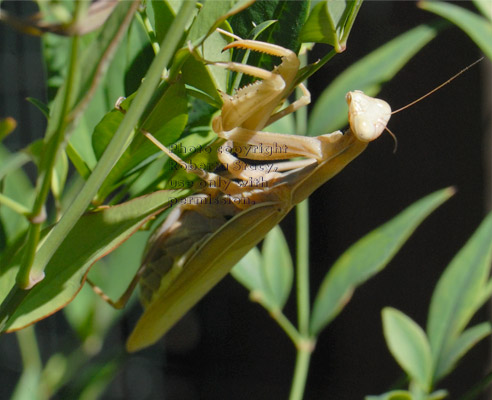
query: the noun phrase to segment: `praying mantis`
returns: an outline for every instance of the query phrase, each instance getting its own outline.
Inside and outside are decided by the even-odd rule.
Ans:
[[[223,101],[221,112],[212,122],[213,131],[226,142],[218,149],[218,157],[226,172],[211,172],[191,167],[159,142],[148,132],[142,133],[178,164],[207,182],[206,189],[179,201],[162,225],[156,229],[149,240],[141,266],[124,295],[116,302],[105,299],[117,307],[122,307],[139,282],[141,289],[141,300],[145,310],[127,341],[127,350],[133,352],[151,345],[157,341],[188,311],[229,272],[234,265],[289,213],[292,207],[308,197],[319,187],[336,175],[365,149],[370,141],[377,139],[385,129],[392,113],[389,105],[383,100],[372,98],[359,91],[349,92],[346,97],[349,108],[349,128],[343,133],[339,131],[315,137],[295,136],[261,131],[264,127],[308,104],[310,100],[310,92],[300,83],[303,96],[278,112],[279,107],[297,86],[294,82],[299,69],[299,61],[295,52],[273,44],[250,40],[236,40],[224,49],[239,48],[262,52],[281,58],[281,63],[272,71],[234,62],[218,62],[210,64],[257,78],[255,82],[238,90],[234,95],[221,94]],[[267,171],[248,164],[244,159],[275,161]],[[282,143],[284,151],[273,153],[267,150]],[[297,161],[284,161],[295,157],[303,157]]]

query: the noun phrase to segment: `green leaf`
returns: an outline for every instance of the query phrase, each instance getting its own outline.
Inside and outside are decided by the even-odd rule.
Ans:
[[[472,0],[475,5],[477,8],[481,13],[483,15],[490,21],[492,21],[492,5],[489,0]]]
[[[270,294],[276,308],[282,309],[289,296],[292,287],[293,275],[293,265],[288,245],[280,227],[278,225],[269,232],[265,238],[262,251],[263,261],[263,278],[265,282],[265,286]]]
[[[307,21],[302,30],[300,36],[301,42],[310,42],[327,43],[334,47],[337,53],[344,52],[349,34],[355,20],[357,14],[362,4],[362,0],[355,1],[321,1],[312,9]]]
[[[250,7],[231,19],[231,25],[234,29],[234,33],[243,38],[247,38],[254,32],[256,27],[266,21],[277,21],[271,28],[258,37],[258,40],[273,43],[297,52],[300,48],[301,43],[299,39],[299,34],[304,24],[307,17],[309,2],[305,1],[264,1],[260,2],[256,2]],[[253,65],[260,65],[254,62]]]
[[[466,33],[486,55],[492,61],[492,23],[491,21],[454,4],[435,1],[424,1],[418,3],[419,7],[423,9],[434,13],[450,21],[456,25]],[[492,8],[488,1],[489,10]]]
[[[113,109],[115,103],[118,98],[132,92],[131,87],[139,86],[152,58],[147,56],[146,48],[149,44],[139,24],[134,23],[130,27],[118,48],[109,66],[108,71],[96,91],[91,101],[70,136],[69,141],[74,151],[67,152],[72,162],[83,177],[86,175],[84,164],[91,169],[95,166],[97,160],[92,147],[92,135],[97,124],[103,118],[107,111]]]
[[[455,340],[440,362],[434,374],[437,380],[441,379],[451,372],[459,360],[476,344],[481,340],[492,333],[492,326],[489,322],[485,322],[464,331],[457,340]]]
[[[314,107],[309,119],[308,129],[309,135],[314,136],[334,131],[346,124],[347,120],[347,107],[344,100],[347,93],[355,89],[364,91],[368,96],[375,96],[379,91],[382,84],[388,81],[424,46],[436,36],[442,25],[435,24],[433,25],[422,25],[403,34],[382,46],[348,68],[334,80],[332,84],[321,94]]]
[[[448,188],[429,195],[410,206],[393,219],[372,231],[350,247],[333,265],[323,280],[314,302],[310,331],[315,337],[330,322],[334,319],[347,303],[354,292],[355,288],[383,269],[421,222],[434,210],[452,195],[454,191]]]
[[[217,108],[220,108],[222,104],[222,100],[217,90],[217,87],[225,92],[226,84],[226,74],[223,74],[223,79],[221,79],[221,74],[217,73],[220,71],[222,73],[226,70],[218,67],[214,68],[213,67],[207,68],[202,61],[197,60],[193,57],[188,57],[182,67],[183,82],[188,85],[198,90],[198,91],[207,96],[201,97]],[[222,43],[214,54],[209,56],[215,61],[230,61],[227,53],[222,53],[221,50],[225,46],[225,42]],[[227,59],[222,60],[225,56]]]
[[[231,271],[232,276],[250,291],[250,299],[259,303],[270,312],[275,310],[282,309],[291,291],[293,276],[293,268],[289,250],[287,244],[280,228],[277,226],[266,235],[263,247],[262,255],[255,246]]]
[[[267,310],[274,310],[276,307],[276,302],[268,288],[264,279],[263,262],[260,251],[255,247],[247,253],[246,256],[241,259],[231,271],[231,275],[250,292],[250,300],[259,303]]]
[[[423,330],[410,318],[401,312],[393,308],[387,307],[382,311],[383,327],[384,335],[389,349],[393,356],[408,375],[426,391],[429,391],[432,383],[432,357],[429,343]]]
[[[73,86],[70,90],[70,102],[68,111],[72,111],[71,118],[76,118],[84,110],[87,101],[89,101],[109,64],[108,60],[113,53],[121,37],[117,34],[129,23],[131,15],[133,11],[133,3],[129,2],[120,2],[103,26],[102,29],[84,50],[82,55],[78,55],[77,65],[82,67],[74,71],[75,76],[73,80]],[[65,97],[66,85],[64,83],[58,92],[51,108],[51,113],[46,134],[45,143],[57,132],[58,126],[62,126],[61,119],[65,118],[64,112],[68,112],[64,103]],[[77,107],[77,113],[73,112]],[[71,54],[67,52],[64,54]]]
[[[112,299],[117,299],[126,290],[128,283],[132,280],[141,261],[141,254],[147,242],[150,230],[137,232],[107,256],[96,262],[90,270],[89,277],[94,284],[102,288],[105,294]],[[124,315],[105,302],[98,296],[94,296],[94,292],[87,284],[82,289],[71,303],[63,309],[65,315],[70,324],[83,341],[91,336],[91,342],[97,347],[96,340],[101,345],[105,335],[116,319]]]
[[[134,199],[126,203],[84,215],[75,225],[50,260],[45,271],[46,276],[43,281],[27,292],[27,296],[8,321],[6,326],[9,331],[20,329],[50,315],[63,307],[73,299],[80,289],[87,271],[94,262],[117,247],[139,229],[141,225],[154,215],[166,207],[173,198],[185,195],[186,191],[160,191],[149,195]],[[15,286],[15,275],[23,251],[19,251],[12,265],[6,269],[0,279],[0,295],[2,301],[8,295],[20,290]]]
[[[393,390],[395,391],[388,392],[378,396],[366,396],[364,400],[417,400],[417,398],[409,392],[405,390]],[[448,395],[447,391],[443,390],[439,390],[425,396],[425,400],[440,400],[444,399]],[[418,399],[422,399],[420,396]]]
[[[0,189],[1,193],[23,205],[30,209],[34,201],[35,195],[34,189],[28,177],[23,171],[21,167],[28,160],[28,156],[22,153],[9,154],[7,150],[2,146],[0,146],[0,158],[2,161],[0,168]],[[0,224],[5,233],[6,241],[5,245],[9,246],[28,228],[28,222],[25,217],[4,206],[0,206]],[[2,269],[5,265],[0,265],[0,275]]]
[[[262,261],[261,254],[257,247],[253,247],[238,263],[231,271],[231,275],[247,289],[251,292],[264,292],[262,270]]]
[[[55,199],[60,200],[63,193],[64,188],[68,173],[68,160],[65,151],[60,151],[57,158],[53,171],[51,183],[51,187],[52,193]]]
[[[118,356],[114,356],[108,360],[109,359],[98,359],[73,374],[73,379],[70,386],[73,387],[73,393],[77,393],[77,398],[80,400],[89,400],[93,399],[104,398],[108,387],[110,384],[121,371],[123,364],[123,358]]]
[[[166,88],[142,126],[142,130],[152,133],[155,138],[165,145],[176,142],[186,126],[188,109],[185,86],[179,81]],[[122,178],[137,167],[151,156],[161,151],[143,135],[137,132],[132,141],[111,171],[104,183],[99,190],[98,197],[100,202],[104,199],[115,189]],[[122,121],[124,114],[117,110],[113,110],[97,125],[93,138],[93,144],[96,155],[102,154],[117,128]]]
[[[176,13],[168,1],[156,0],[152,0],[151,2],[153,13],[153,24],[156,36],[157,43],[162,43],[167,31],[175,17]]]
[[[213,32],[225,18],[227,14],[234,6],[235,1],[225,0],[218,0],[220,1],[205,2],[201,8],[189,31],[187,39],[194,43],[200,40],[202,40]]]
[[[485,219],[477,230],[465,245],[453,259],[440,278],[432,296],[427,324],[427,332],[431,345],[434,362],[437,370],[441,375],[450,365],[443,365],[444,360],[451,358],[447,353],[455,346],[455,342],[472,317],[481,306],[486,299],[483,293],[489,293],[490,287],[489,277],[492,258],[492,212]]]
[[[393,390],[395,391],[388,392],[381,395],[373,396],[375,395],[367,396],[365,398],[365,400],[413,400],[411,393],[405,390]]]
[[[306,19],[309,6],[309,1],[261,1],[255,3],[250,7],[231,19],[231,26],[233,27],[234,33],[243,38],[249,38],[257,32],[256,27],[267,21],[276,21],[276,23],[271,25],[258,36],[257,40],[276,44],[289,49],[297,53],[300,49],[301,43],[299,39],[299,34]],[[259,54],[252,52],[247,60],[249,64],[270,70],[273,69],[274,61],[271,56],[264,54]],[[243,86],[251,81],[248,77],[243,76],[240,86]],[[243,52],[237,52],[239,58],[234,61],[242,59]]]
[[[99,79],[99,82],[109,65],[108,60],[108,54],[110,60],[114,55],[118,44],[124,36],[125,27],[129,25],[134,11],[132,2],[123,2],[118,4],[110,16],[103,25],[101,30],[94,39],[87,41],[90,43],[84,50],[79,61],[82,67],[79,81],[77,81],[78,85],[72,89],[74,104],[80,105],[83,102],[88,100],[87,97],[95,89],[94,85]]]
[[[449,393],[446,390],[442,389],[434,392],[433,392],[427,396],[427,400],[441,400],[447,397]]]
[[[47,105],[40,100],[32,97],[27,97],[26,100],[35,106],[45,117],[47,120],[49,117],[49,115],[50,111],[48,105]]]

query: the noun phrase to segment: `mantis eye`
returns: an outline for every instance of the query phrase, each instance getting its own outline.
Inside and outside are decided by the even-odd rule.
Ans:
[[[358,139],[362,141],[367,142],[374,140],[380,136],[381,132],[378,132],[373,124],[369,121],[363,117],[356,117],[351,125],[355,126],[352,129]]]
[[[391,115],[391,109],[388,103],[382,100],[370,97],[359,91],[354,91],[347,94],[346,99],[349,106],[349,121],[352,132],[360,141],[367,142],[377,139],[385,129]]]

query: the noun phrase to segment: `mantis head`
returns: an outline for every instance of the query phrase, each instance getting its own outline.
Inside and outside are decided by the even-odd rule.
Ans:
[[[349,123],[352,131],[356,138],[363,142],[369,142],[378,138],[386,128],[391,115],[391,108],[387,102],[366,95],[361,91],[356,90],[348,93],[346,96],[346,100],[349,106]]]

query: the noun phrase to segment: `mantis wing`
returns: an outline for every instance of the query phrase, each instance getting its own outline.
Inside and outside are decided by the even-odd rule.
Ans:
[[[253,206],[241,212],[228,221],[215,232],[206,238],[200,246],[183,265],[182,271],[175,279],[169,287],[161,293],[157,292],[139,320],[128,340],[126,347],[129,352],[134,352],[153,344],[158,340],[188,311],[229,272],[232,267],[253,247],[262,240],[267,233],[288,213],[291,207],[286,208],[277,202],[265,202]]]

